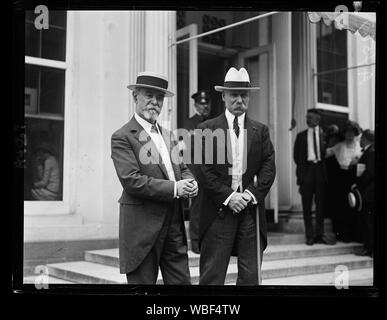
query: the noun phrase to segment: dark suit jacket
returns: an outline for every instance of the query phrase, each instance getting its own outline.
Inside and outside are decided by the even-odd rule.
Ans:
[[[204,121],[204,117],[197,114],[195,114],[195,115],[188,119],[186,123],[186,129],[189,130],[193,130],[197,128],[199,124],[203,122]]]
[[[360,177],[357,177],[356,182],[358,188],[362,195],[363,200],[365,203],[372,204],[374,203],[374,190],[375,168],[375,150],[372,144],[363,154],[360,159],[358,163],[365,164],[366,169]]]
[[[174,200],[174,182],[169,180],[164,164],[158,161],[159,155],[152,140],[133,116],[130,121],[113,134],[111,140],[111,154],[117,174],[123,188],[122,194],[120,198],[119,240],[120,272],[125,273],[133,271],[143,260],[153,246],[160,231],[167,214],[167,210],[171,210],[171,206]],[[171,159],[176,181],[187,178],[194,178],[184,163],[179,165]],[[170,139],[169,132],[161,127],[161,132],[169,150],[176,145],[176,141]],[[144,163],[139,158],[145,155],[157,163]],[[141,139],[143,135],[148,140]]]
[[[245,116],[245,129],[247,129],[247,145],[245,149],[247,152],[246,169],[242,177],[242,182],[243,190],[248,189],[255,197],[258,203],[259,208],[260,230],[265,241],[262,247],[266,249],[267,243],[267,230],[264,200],[274,180],[276,171],[275,166],[275,158],[274,149],[269,136],[269,131],[267,127],[261,123],[252,120]],[[227,139],[228,143],[226,144],[213,136],[213,164],[207,164],[203,163],[200,167],[199,182],[199,188],[202,192],[203,200],[201,201],[200,224],[199,228],[200,240],[204,237],[205,233],[216,217],[219,211],[225,209],[223,203],[230,195],[234,191],[231,189],[232,177],[228,172],[232,167],[232,162],[228,160],[227,154],[232,153],[230,145],[230,139]],[[221,128],[227,137],[228,125],[224,111],[220,116],[206,121],[198,126],[201,129],[209,129],[213,131]],[[225,163],[218,163],[218,150],[224,154]],[[254,175],[257,175],[257,186],[254,186]],[[208,148],[205,148],[205,155],[210,154]]]
[[[302,185],[303,181],[305,177],[306,169],[308,162],[307,158],[308,158],[307,132],[307,130],[305,130],[299,133],[298,133],[295,141],[293,157],[296,164],[296,171],[297,185]],[[325,136],[321,128],[319,134],[320,148],[320,158],[322,161],[324,173],[324,177],[327,182],[327,174],[325,164],[326,147]]]

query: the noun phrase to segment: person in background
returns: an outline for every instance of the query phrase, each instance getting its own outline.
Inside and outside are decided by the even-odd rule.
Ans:
[[[323,131],[319,125],[321,117],[320,112],[315,109],[308,109],[306,117],[307,129],[297,134],[294,146],[294,152],[293,156],[296,164],[296,170],[297,182],[302,200],[303,214],[305,227],[306,245],[312,245],[316,243],[332,244],[324,234],[324,208],[327,180],[325,164],[325,137]],[[316,231],[313,230],[312,217],[312,206],[313,196],[314,196],[316,208]]]
[[[187,130],[192,130],[196,129],[199,124],[208,119],[211,112],[211,98],[209,92],[204,90],[199,90],[198,92],[194,93],[191,97],[194,101],[195,111],[195,115],[188,119],[186,127]]]
[[[326,131],[326,147],[328,148],[332,147],[338,143],[340,139],[340,131],[339,127],[335,124],[329,125]]]
[[[360,133],[360,128],[357,123],[348,120],[344,125],[342,130],[341,141],[336,144],[332,147],[327,149],[326,157],[335,156],[339,166],[336,176],[336,184],[332,188],[336,195],[336,208],[334,220],[335,231],[337,240],[346,242],[350,242],[359,238],[356,226],[356,219],[348,203],[348,193],[352,185],[355,181],[355,166],[361,155],[361,149],[358,137]]]
[[[36,162],[37,180],[33,184],[31,191],[32,199],[43,201],[52,201],[59,200],[60,180],[60,172],[58,162],[51,147],[48,143],[42,142],[37,146],[36,158]]]
[[[337,231],[336,229],[337,227],[335,223],[336,221],[336,216],[340,213],[337,213],[336,198],[335,186],[337,182],[337,173],[339,169],[339,165],[335,157],[330,157],[325,160],[327,175],[327,186],[326,199],[329,199],[329,201],[325,201],[325,217],[329,218],[331,219],[333,232],[335,235]],[[335,123],[327,127],[326,134],[327,148],[332,147],[338,143],[340,139],[340,132],[339,128]]]
[[[374,137],[374,131],[367,129],[362,134],[360,142],[363,152],[362,156],[361,156],[357,165],[358,169],[356,180],[355,179],[356,185],[360,192],[362,198],[361,221],[362,240],[364,245],[363,250],[356,254],[362,256],[373,256],[373,232],[374,206],[374,192],[375,170],[375,160]]]
[[[197,180],[198,170],[197,165],[195,165],[194,160],[195,149],[194,146],[194,130],[197,129],[198,125],[204,121],[208,119],[211,111],[211,98],[208,91],[200,90],[192,95],[191,97],[194,101],[194,104],[196,112],[187,122],[186,129],[190,130],[191,138],[191,163],[187,165]],[[199,189],[198,196],[190,199],[191,205],[190,203],[189,218],[190,222],[189,225],[189,229],[191,244],[191,249],[193,252],[198,254],[200,252],[199,247],[199,225],[200,207],[200,203],[202,195],[202,190]]]

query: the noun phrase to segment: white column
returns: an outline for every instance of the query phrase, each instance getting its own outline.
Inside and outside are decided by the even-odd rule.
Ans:
[[[169,90],[174,92],[176,95],[175,84],[175,75],[176,67],[172,66],[177,62],[171,58],[173,55],[173,50],[169,45],[175,31],[175,12],[171,11],[145,11],[145,70],[155,72],[167,76],[169,81]],[[165,98],[164,105],[159,120],[162,125],[172,130],[173,119],[176,118],[176,109],[175,98]]]
[[[141,56],[139,53],[142,47],[138,44],[141,40],[141,33],[135,33],[141,26],[141,20],[137,19],[138,12],[112,11],[106,11],[103,17],[103,41],[104,45],[102,62],[103,66],[104,81],[103,88],[104,93],[103,110],[103,128],[99,129],[103,131],[103,151],[101,155],[103,162],[103,180],[102,187],[103,217],[102,221],[105,228],[110,230],[111,234],[118,237],[118,219],[119,205],[117,201],[121,194],[122,188],[117,177],[111,157],[111,137],[114,132],[128,121],[133,114],[133,110],[127,110],[131,107],[130,100],[131,102],[130,90],[126,88],[129,81],[135,79],[135,73],[141,66]]]
[[[294,85],[296,86],[295,97],[294,116],[297,126],[292,131],[292,138],[291,146],[294,147],[295,138],[298,133],[306,129],[306,122],[305,118],[307,110],[313,107],[313,79],[312,75],[311,42],[316,40],[311,38],[311,24],[306,16],[306,13],[293,13],[293,17],[298,20],[292,24],[297,26],[297,30],[293,30],[293,37],[292,45],[295,46],[293,51],[296,55],[292,61],[297,61],[297,63],[292,71],[294,74]],[[292,209],[295,211],[302,211],[301,199],[296,182],[296,178],[295,171],[296,167],[294,162],[292,159],[292,180],[291,184],[292,188]]]
[[[137,75],[140,72],[145,71],[146,68],[145,63],[145,41],[146,37],[145,32],[145,11],[130,11],[128,14],[128,33],[127,37],[129,44],[128,50],[128,54],[127,58],[129,62],[128,67],[128,75],[127,84],[131,83],[135,83]],[[129,108],[128,113],[130,118],[132,116],[135,110],[135,105],[132,98],[132,90],[126,89],[128,91],[129,99]]]
[[[276,54],[276,70],[277,92],[275,93],[277,98],[277,108],[278,112],[277,116],[279,120],[278,127],[278,146],[277,148],[278,152],[276,156],[277,160],[277,178],[279,182],[279,202],[280,209],[290,208],[291,204],[292,160],[292,143],[291,134],[289,127],[291,118],[292,90],[292,83],[291,74],[292,70],[291,47],[291,12],[282,12],[272,16],[272,41],[275,46]]]

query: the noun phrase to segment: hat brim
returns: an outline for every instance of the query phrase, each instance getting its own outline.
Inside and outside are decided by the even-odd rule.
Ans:
[[[216,86],[214,87],[216,91],[222,92],[226,90],[233,91],[237,91],[235,90],[242,91],[240,90],[249,91],[255,91],[260,89],[260,87],[230,87]]]
[[[362,209],[362,198],[361,194],[358,189],[355,189],[348,193],[348,199],[350,207],[358,211],[361,211]]]
[[[149,88],[157,90],[162,92],[165,93],[165,97],[171,97],[175,94],[163,88],[155,86],[143,84],[132,84],[127,86],[128,89],[133,90],[136,88],[141,88],[141,87],[145,88]]]

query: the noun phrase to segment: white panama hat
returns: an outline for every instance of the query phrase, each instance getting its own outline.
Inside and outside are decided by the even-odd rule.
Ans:
[[[225,90],[247,90],[251,91],[260,89],[260,87],[252,87],[250,83],[250,79],[247,70],[243,67],[239,69],[239,72],[236,68],[232,67],[231,67],[226,74],[223,86],[215,86],[215,90],[221,92]]]

